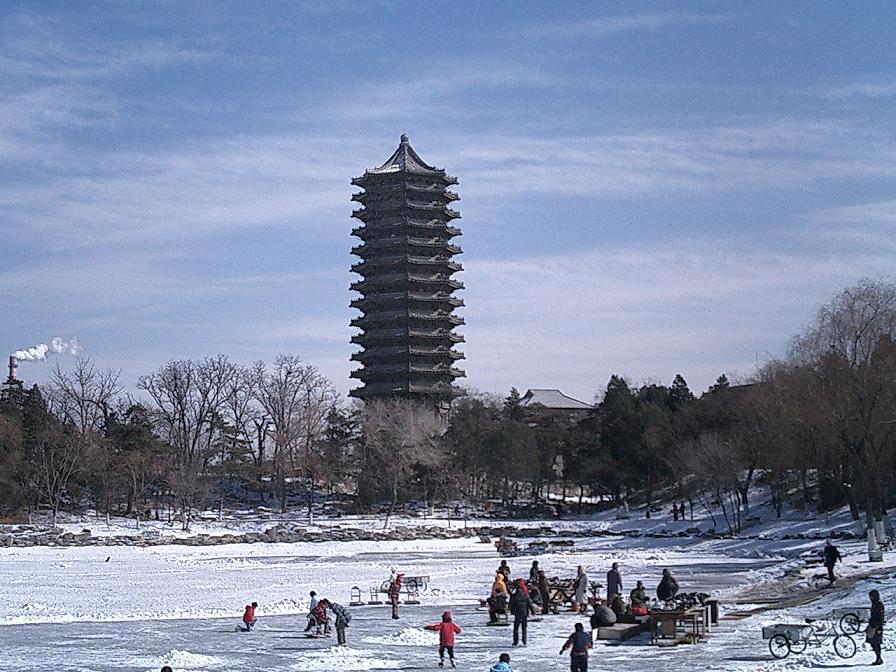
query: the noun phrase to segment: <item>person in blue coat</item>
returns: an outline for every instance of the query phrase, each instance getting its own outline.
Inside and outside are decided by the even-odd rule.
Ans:
[[[512,668],[509,663],[510,663],[510,655],[507,653],[502,653],[499,657],[499,661],[490,668],[490,672],[513,672]]]

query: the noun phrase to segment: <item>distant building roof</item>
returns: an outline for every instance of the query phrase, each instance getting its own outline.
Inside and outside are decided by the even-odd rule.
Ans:
[[[527,390],[520,400],[520,405],[524,407],[539,404],[548,409],[567,410],[589,410],[593,408],[591,405],[563,394],[559,389],[543,389],[533,388]]]

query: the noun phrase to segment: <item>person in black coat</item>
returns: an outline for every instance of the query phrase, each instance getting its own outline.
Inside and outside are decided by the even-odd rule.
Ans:
[[[657,597],[662,603],[674,599],[678,592],[679,588],[678,583],[671,574],[670,569],[664,569],[663,572],[661,581],[657,588]]]
[[[884,607],[877,590],[871,590],[869,594],[871,601],[871,611],[868,625],[866,629],[866,641],[872,648],[876,655],[876,660],[871,665],[882,665],[883,661],[881,656],[881,652],[883,635],[883,628],[885,621],[885,616]]]
[[[835,583],[836,578],[834,574],[834,567],[837,561],[843,561],[840,553],[836,546],[828,539],[824,548],[823,553],[824,564],[828,573],[828,578],[831,584]]]
[[[510,598],[510,611],[514,618],[513,631],[513,645],[517,646],[519,641],[520,629],[522,632],[522,645],[527,646],[527,622],[529,614],[535,615],[535,607],[527,591],[521,588],[516,590]]]

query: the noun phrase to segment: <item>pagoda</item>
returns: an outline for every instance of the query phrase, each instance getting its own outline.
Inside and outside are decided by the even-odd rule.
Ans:
[[[421,160],[403,133],[399,147],[383,165],[367,170],[362,177],[352,179],[352,184],[363,189],[351,198],[363,206],[351,214],[362,223],[351,233],[363,242],[351,251],[362,260],[351,267],[362,279],[351,284],[351,289],[362,295],[349,304],[363,313],[350,323],[362,331],[350,340],[363,348],[350,358],[363,366],[350,374],[363,383],[349,394],[365,400],[376,398],[406,398],[430,403],[442,411],[459,392],[452,382],[465,373],[453,365],[464,356],[453,347],[465,339],[453,330],[465,322],[453,312],[464,303],[453,294],[464,285],[451,277],[463,267],[451,259],[462,250],[450,241],[462,232],[450,223],[461,215],[448,206],[459,197],[447,188],[458,180]]]

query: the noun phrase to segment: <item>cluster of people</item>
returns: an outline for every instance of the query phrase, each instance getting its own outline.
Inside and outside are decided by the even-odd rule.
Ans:
[[[337,645],[346,645],[346,630],[351,619],[351,615],[348,609],[337,603],[333,602],[326,598],[318,598],[315,591],[310,591],[310,597],[308,619],[304,632],[316,635],[327,635],[331,634],[330,618],[327,612],[331,611],[335,619],[334,625],[337,633]]]
[[[630,591],[628,603],[624,600],[623,583],[618,563],[614,562],[607,574],[607,605],[613,613],[617,622],[635,622],[635,617],[646,616],[649,612],[651,599],[642,581],[638,580],[635,587]],[[662,577],[656,589],[656,598],[658,602],[664,603],[674,600],[679,591],[679,585],[669,569],[663,569]]]

